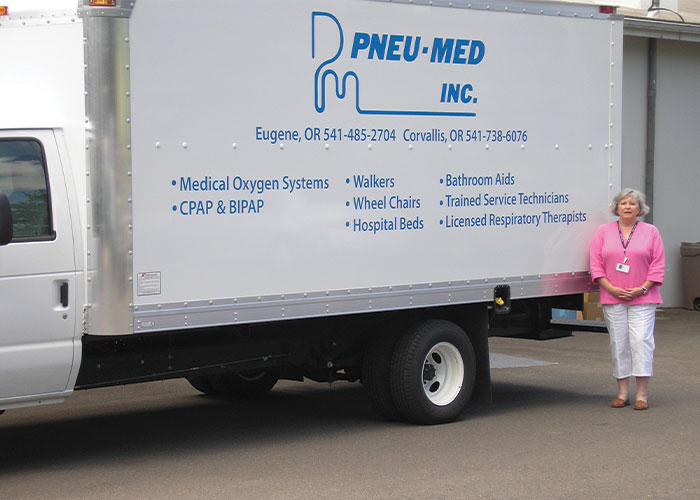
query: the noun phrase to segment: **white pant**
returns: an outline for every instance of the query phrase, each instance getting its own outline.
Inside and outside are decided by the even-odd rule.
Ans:
[[[655,348],[654,331],[656,304],[627,305],[623,304],[615,304],[613,305],[603,305],[603,311],[609,334],[614,378],[623,379],[631,376],[640,377],[652,377],[653,354]]]

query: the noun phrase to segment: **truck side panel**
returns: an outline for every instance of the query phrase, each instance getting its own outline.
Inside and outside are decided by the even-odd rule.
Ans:
[[[537,15],[471,9],[361,1],[204,2],[201,9],[166,9],[168,1],[137,2],[129,21],[133,204],[133,275],[134,331],[147,331],[492,300],[494,283],[511,285],[513,299],[581,292],[591,288],[587,272],[587,243],[595,227],[604,221],[611,192],[619,188],[619,72],[621,32],[607,16]]]

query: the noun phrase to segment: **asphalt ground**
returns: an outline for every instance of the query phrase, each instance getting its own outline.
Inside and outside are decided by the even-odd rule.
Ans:
[[[661,310],[657,315],[655,373],[650,385],[650,410],[610,409],[616,386],[611,374],[607,334],[577,331],[570,337],[541,341],[510,338],[491,338],[494,361],[522,358],[533,362],[502,363],[492,370],[493,404],[472,404],[459,421],[446,425],[424,427],[381,421],[373,415],[360,384],[324,384],[281,382],[265,400],[241,404],[202,396],[181,380],[79,392],[62,404],[9,411],[0,417],[0,498],[103,499],[375,498],[382,499],[456,498],[532,499],[563,498],[700,499],[700,313],[680,310]]]

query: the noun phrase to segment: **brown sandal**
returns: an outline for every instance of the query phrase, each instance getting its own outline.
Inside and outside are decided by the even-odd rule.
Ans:
[[[629,401],[618,397],[609,405],[613,408],[622,408],[628,406],[629,406]]]
[[[647,410],[648,408],[648,402],[643,400],[637,400],[634,406],[634,410]]]

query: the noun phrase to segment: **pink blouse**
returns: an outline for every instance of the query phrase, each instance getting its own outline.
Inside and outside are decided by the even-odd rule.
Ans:
[[[621,303],[631,305],[654,303],[658,304],[663,303],[659,287],[663,283],[665,263],[665,254],[662,240],[656,226],[639,221],[635,229],[626,251],[627,263],[630,272],[626,273],[616,270],[617,263],[623,263],[625,254],[618,230],[617,221],[602,225],[597,229],[590,247],[590,268],[593,281],[604,276],[612,285],[623,288],[630,288],[641,287],[647,280],[656,283],[649,290],[647,294],[643,294],[631,300],[624,300],[616,298],[601,286],[600,291],[600,304],[617,304]]]

